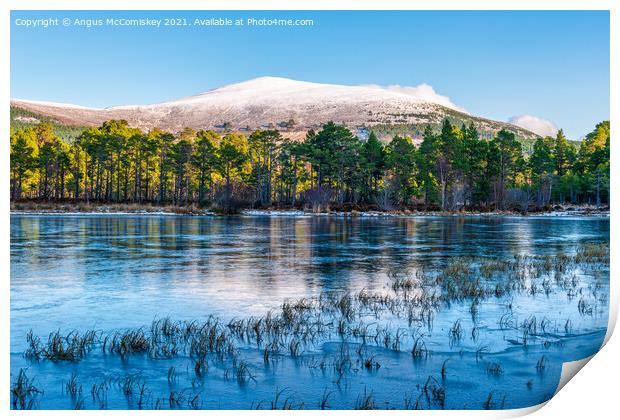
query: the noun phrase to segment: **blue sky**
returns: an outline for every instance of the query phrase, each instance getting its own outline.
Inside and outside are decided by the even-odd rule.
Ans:
[[[424,82],[473,114],[504,121],[515,116],[527,114],[552,121],[574,139],[589,132],[598,121],[609,118],[609,13],[604,11],[440,12],[358,12],[308,11],[304,12],[148,11],[97,12],[13,11],[11,17],[11,97],[61,102],[97,107],[154,103],[199,93],[221,85],[263,76],[277,76],[324,83],[416,86]],[[46,17],[100,19],[111,17],[162,19],[168,17],[186,18],[190,24],[196,18],[221,17],[314,19],[313,27],[186,27],[178,28],[116,27],[112,26],[27,28],[16,25],[16,19],[36,19]]]

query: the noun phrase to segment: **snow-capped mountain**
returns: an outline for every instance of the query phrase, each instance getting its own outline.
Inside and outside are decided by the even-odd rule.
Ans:
[[[495,131],[507,126],[522,137],[529,138],[534,136],[528,131],[508,124],[475,117],[450,102],[448,98],[438,95],[427,84],[415,88],[385,87],[370,85],[348,86],[307,82],[275,77],[263,77],[225,86],[193,96],[151,105],[129,105],[100,109],[64,104],[16,99],[10,105],[52,118],[62,123],[76,125],[98,125],[108,119],[126,119],[131,125],[146,129],[157,127],[165,130],[178,131],[186,127],[198,129],[210,129],[220,127],[225,124],[232,129],[251,129],[278,124],[292,120],[296,123],[289,131],[305,132],[308,128],[315,128],[328,121],[342,123],[352,128],[361,127],[371,127],[378,124],[386,125],[439,123],[446,116],[465,122],[473,121],[481,131]]]

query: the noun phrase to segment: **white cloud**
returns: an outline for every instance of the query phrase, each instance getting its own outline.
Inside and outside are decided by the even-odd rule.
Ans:
[[[437,93],[431,85],[424,83],[416,86],[411,86],[391,85],[385,86],[369,85],[373,87],[379,87],[389,91],[408,95],[424,101],[438,104],[464,113],[468,113],[467,110],[453,103],[449,97]]]
[[[508,122],[519,127],[526,129],[535,133],[542,136],[554,136],[557,134],[558,128],[556,124],[551,121],[534,116],[530,115],[520,115],[518,116],[514,116],[508,119]]]

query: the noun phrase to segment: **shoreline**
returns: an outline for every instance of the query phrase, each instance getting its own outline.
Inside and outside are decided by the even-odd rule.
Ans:
[[[11,206],[10,215],[65,216],[98,216],[102,215],[119,216],[203,216],[221,217],[225,216],[276,217],[339,217],[362,218],[387,218],[462,217],[599,217],[606,218],[610,217],[610,210],[606,208],[598,209],[591,207],[559,207],[546,211],[539,211],[524,213],[509,211],[490,211],[486,212],[478,211],[449,212],[435,211],[341,211],[317,212],[301,210],[249,209],[243,210],[236,214],[229,215],[208,210],[193,208],[151,207],[120,206],[116,205],[103,205],[85,209],[70,206],[60,206],[60,208],[30,208],[16,209]]]

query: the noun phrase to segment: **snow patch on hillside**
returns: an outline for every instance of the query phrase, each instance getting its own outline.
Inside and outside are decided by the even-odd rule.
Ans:
[[[101,109],[70,104],[47,101],[31,100],[27,100],[15,98],[16,99],[11,99],[11,102],[17,104],[21,103],[28,104],[44,106],[46,107],[70,109],[95,110],[99,110]]]
[[[428,103],[437,104],[463,112],[464,110],[452,103],[448,97],[437,94],[430,85],[424,84],[413,87],[394,85],[383,87],[376,85],[361,85],[351,86],[298,81],[290,79],[277,77],[261,77],[252,80],[224,86],[196,95],[162,103],[136,107],[144,109],[155,109],[163,107],[194,107],[205,108],[209,107],[228,108],[276,106],[283,107],[293,107],[297,108],[313,104],[334,105],[352,105],[385,103],[396,104],[412,107],[423,106]],[[109,109],[129,109],[137,106],[122,106]]]

